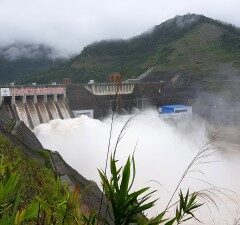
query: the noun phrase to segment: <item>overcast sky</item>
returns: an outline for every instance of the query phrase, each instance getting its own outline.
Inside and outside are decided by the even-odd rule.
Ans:
[[[222,0],[146,0],[54,0],[0,0],[0,45],[3,46],[16,41],[46,44],[57,49],[63,55],[75,54],[80,52],[84,46],[98,40],[116,38],[127,38],[139,34],[164,21],[177,15],[192,13],[203,14],[210,17],[232,23],[240,27],[240,0],[230,0],[226,1]]]

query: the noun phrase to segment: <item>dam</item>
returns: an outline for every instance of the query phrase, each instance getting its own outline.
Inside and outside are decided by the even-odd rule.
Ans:
[[[169,91],[165,91],[163,96],[163,93],[164,86],[162,82],[139,82],[135,83],[104,83],[70,84],[39,85],[33,84],[29,86],[25,85],[21,86],[16,85],[12,86],[0,86],[0,111],[8,115],[11,119],[23,121],[32,130],[40,124],[49,122],[50,120],[57,119],[65,119],[77,117],[82,115],[86,115],[91,118],[100,119],[107,116],[114,111],[119,114],[129,114],[133,109],[143,110],[152,107],[157,107],[163,104],[172,103],[172,104],[181,102],[186,104],[190,101],[186,96],[186,92],[181,90]]]
[[[66,101],[66,91],[65,87],[59,86],[54,87],[48,86],[16,86],[12,87],[8,86],[3,86],[5,87],[1,87],[1,91],[0,100],[1,110],[5,112],[10,118],[15,119],[22,121],[31,129],[33,129],[40,124],[48,122],[53,119],[64,119],[71,118],[72,116],[71,112],[68,108]]]

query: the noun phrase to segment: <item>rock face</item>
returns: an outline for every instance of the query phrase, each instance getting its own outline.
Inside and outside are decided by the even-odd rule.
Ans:
[[[14,145],[21,147],[21,148],[26,155],[41,162],[44,161],[41,157],[40,159],[39,156],[36,151],[37,150],[43,150],[43,148],[41,144],[36,137],[28,127],[21,121],[17,121],[10,118],[7,115],[0,111],[0,133],[1,133],[9,139],[13,144]]]
[[[95,182],[87,180],[87,179],[82,176],[75,170],[64,161],[61,156],[58,152],[52,152],[51,157],[53,165],[55,171],[63,182],[67,182],[72,189],[76,187],[80,189],[83,194],[83,211],[92,211],[90,210],[98,211],[100,208],[101,201],[102,201],[101,212],[101,217],[105,217],[106,214],[106,218],[109,222],[111,224],[113,223],[111,217],[112,219],[112,214],[109,210],[110,207],[108,202],[105,196],[104,196],[99,188]]]
[[[82,210],[86,212],[93,210],[98,211],[100,208],[100,203],[102,202],[101,212],[101,216],[106,217],[106,218],[110,224],[114,224],[111,219],[112,217],[111,208],[106,198],[102,193],[98,186],[93,182],[88,180],[82,176],[75,170],[65,162],[59,153],[50,151],[50,159],[52,167],[55,172],[61,180],[69,185],[70,190],[75,188],[79,188],[80,190],[82,202]],[[27,156],[32,158],[44,164],[45,159],[41,152],[46,151],[36,137],[32,131],[22,122],[18,121],[14,121],[4,114],[5,113],[0,112],[0,133],[7,137],[11,141],[13,145],[19,146]]]
[[[31,149],[39,149],[43,148],[40,142],[39,141],[29,128],[21,121],[17,121],[11,132],[12,134],[20,140]]]

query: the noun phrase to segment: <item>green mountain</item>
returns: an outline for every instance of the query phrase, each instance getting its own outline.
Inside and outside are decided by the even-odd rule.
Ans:
[[[240,65],[240,29],[228,24],[223,23],[206,17],[201,15],[188,14],[183,16],[178,16],[154,27],[151,31],[142,34],[127,40],[118,40],[102,41],[94,43],[84,48],[82,52],[75,58],[57,68],[46,71],[37,76],[37,82],[42,83],[52,81],[60,81],[65,77],[70,77],[75,82],[85,82],[91,79],[102,82],[106,81],[106,77],[113,72],[121,72],[125,78],[135,78],[153,66],[152,74],[172,74],[173,71],[180,71],[184,73],[195,75],[199,78],[204,79],[213,79],[221,77],[221,79],[230,79],[225,75],[233,74],[238,76]],[[36,80],[36,77],[25,81],[31,81]]]
[[[74,58],[71,58],[68,62],[60,63],[41,72],[36,71],[26,78],[21,81],[27,83],[33,82],[42,83],[47,83],[53,81],[61,82],[64,77],[69,77],[75,82],[87,82],[90,78],[103,83],[111,72],[121,72],[125,79],[131,78],[135,78],[149,69],[153,68],[149,74],[150,80],[168,80],[177,79],[179,75],[192,81],[205,82],[203,86],[212,89],[217,89],[221,86],[226,85],[226,83],[219,85],[215,81],[237,80],[240,75],[240,29],[229,24],[223,23],[201,15],[192,14],[188,14],[183,16],[178,16],[152,28],[151,30],[138,36],[125,40],[106,40],[94,43],[85,47],[79,55]]]

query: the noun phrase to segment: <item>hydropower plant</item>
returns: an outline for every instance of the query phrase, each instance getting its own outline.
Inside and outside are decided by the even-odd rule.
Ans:
[[[185,82],[176,75],[174,75],[174,79],[167,82],[160,80],[156,80],[146,74],[142,75],[137,79],[122,80],[122,75],[118,73],[114,73],[108,76],[108,82],[104,83],[96,83],[91,79],[90,82],[81,84],[71,84],[70,79],[65,79],[62,84],[53,83],[46,85],[36,85],[36,82],[29,85],[0,85],[0,112],[5,114],[12,119],[22,121],[32,130],[40,124],[49,122],[54,119],[65,119],[77,117],[81,115],[86,115],[95,119],[100,119],[105,117],[114,111],[119,114],[126,114],[130,113],[135,109],[142,110],[161,106],[165,104],[182,104],[191,105],[195,96],[192,87],[186,87]]]
[[[10,118],[22,121],[31,129],[33,129],[40,124],[48,122],[54,119],[65,119],[77,117],[81,115],[86,115],[92,118],[102,118],[108,115],[114,109],[120,114],[125,114],[130,112],[134,109],[144,109],[156,106],[165,103],[177,103],[179,102],[186,103],[190,100],[183,95],[178,91],[178,96],[171,97],[170,95],[162,97],[161,92],[163,85],[161,82],[151,82],[145,83],[138,82],[140,83],[107,83],[85,84],[59,85],[51,85],[39,86],[35,85],[29,86],[0,86],[1,90],[0,101],[0,110],[9,116]]]
[[[131,152],[139,139],[136,158],[140,165],[139,169],[142,178],[137,181],[137,185],[141,186],[141,182],[159,178],[159,171],[166,171],[171,163],[174,164],[176,174],[161,176],[165,184],[172,186],[177,181],[181,171],[194,155],[197,149],[207,137],[204,124],[192,121],[186,126],[176,128],[160,119],[157,110],[159,106],[166,104],[182,104],[191,105],[196,93],[189,91],[186,87],[176,86],[167,87],[163,82],[155,82],[151,81],[145,82],[138,81],[136,82],[120,82],[75,84],[29,85],[20,86],[16,85],[0,85],[0,129],[13,140],[24,148],[28,157],[38,158],[36,149],[44,148],[54,150],[50,154],[51,164],[55,172],[63,182],[67,182],[71,188],[78,186],[82,188],[92,186],[87,196],[84,200],[84,206],[93,209],[100,204],[99,199],[101,192],[94,182],[86,181],[85,176],[95,181],[96,165],[102,169],[104,159],[111,120],[108,116],[115,110],[124,116],[116,117],[113,136],[113,144],[121,128],[129,117],[132,110],[137,109],[144,111],[133,121],[121,145],[119,157],[121,161]],[[235,164],[231,163],[227,168],[219,168],[220,172],[217,177],[213,170],[207,173],[211,179],[221,186],[227,177],[230,177],[227,172],[236,171]],[[201,185],[190,183],[186,185],[200,189]],[[11,118],[15,125],[7,119],[2,120],[4,114]],[[187,110],[175,105],[174,110],[182,111]],[[234,181],[231,186],[238,187],[238,183]],[[155,106],[156,110],[144,110]],[[227,159],[223,162],[227,165],[230,163]],[[222,159],[219,153],[216,159]],[[105,118],[100,121],[95,119]],[[88,115],[77,118],[81,115]]]

